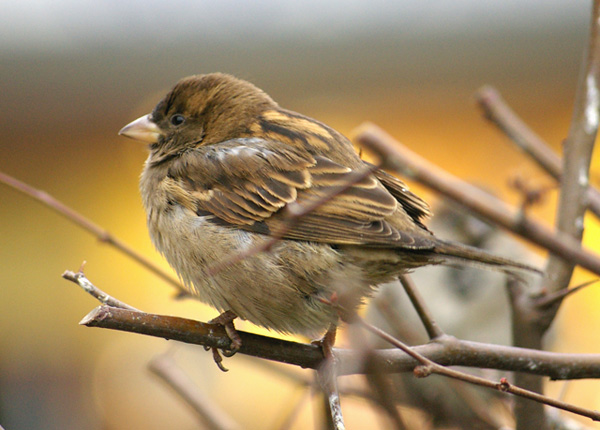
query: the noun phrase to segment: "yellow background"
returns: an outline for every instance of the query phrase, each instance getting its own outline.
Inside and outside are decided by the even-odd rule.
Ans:
[[[166,268],[166,264],[150,245],[136,182],[147,152],[144,146],[116,135],[121,126],[149,111],[174,81],[189,74],[224,71],[255,82],[283,106],[322,120],[347,135],[364,120],[374,121],[419,154],[459,176],[487,186],[514,204],[519,196],[507,186],[508,179],[518,174],[540,187],[554,184],[506,139],[480,117],[472,96],[483,83],[497,86],[509,103],[557,152],[567,133],[586,33],[588,4],[574,2],[572,13],[533,28],[523,25],[515,29],[494,19],[494,10],[489,10],[490,31],[477,20],[459,30],[437,31],[407,32],[393,27],[369,31],[328,30],[328,22],[316,20],[294,35],[287,35],[285,27],[263,30],[257,39],[239,34],[216,36],[198,32],[162,40],[160,27],[154,20],[147,33],[131,39],[121,36],[107,44],[99,33],[75,47],[4,48],[1,53],[0,169],[55,196]],[[173,300],[173,290],[121,254],[39,204],[0,183],[0,424],[8,428],[193,428],[196,419],[145,369],[149,358],[174,346],[163,340],[82,327],[77,322],[98,303],[60,276],[64,270],[77,270],[83,260],[87,261],[85,272],[91,281],[112,295],[142,310],[208,320],[216,313],[198,302]],[[202,348],[176,346],[174,354],[192,376],[225,409],[250,429],[280,422],[293,401],[302,395],[294,384],[242,356],[226,360],[230,373],[220,374]],[[600,353],[599,293],[594,285],[566,301],[559,315],[556,351]],[[600,409],[597,381],[572,383],[565,400],[594,409]],[[373,420],[367,409],[356,409],[352,399],[343,404],[351,429]],[[555,191],[550,191],[545,202],[531,213],[550,225],[554,215]],[[596,249],[598,224],[593,218],[586,219],[586,245]],[[309,406],[295,428],[313,425]],[[578,272],[574,283],[592,279],[590,274]],[[429,200],[436,197],[418,187],[412,187]],[[597,159],[592,168],[592,182],[597,184]],[[243,387],[261,387],[250,395]],[[239,324],[242,329],[258,330],[250,325]],[[360,22],[343,24],[360,28]],[[177,27],[176,21],[163,24]]]

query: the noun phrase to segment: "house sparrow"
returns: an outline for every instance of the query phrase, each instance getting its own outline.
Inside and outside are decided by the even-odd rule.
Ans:
[[[296,333],[315,336],[338,322],[338,311],[326,302],[336,296],[347,309],[355,309],[377,284],[387,282],[412,268],[454,260],[475,261],[504,269],[508,267],[528,269],[526,265],[493,256],[473,248],[437,239],[421,222],[430,213],[427,204],[395,177],[377,168],[340,192],[338,187],[356,177],[355,172],[370,166],[359,157],[348,139],[328,126],[311,118],[282,108],[264,92],[250,83],[225,74],[215,73],[184,78],[159,102],[152,112],[125,126],[119,134],[149,143],[150,153],[141,176],[140,187],[152,241],[176,271],[191,294],[227,314],[282,333]],[[336,195],[292,223],[288,214],[336,191]],[[249,253],[270,236],[281,237],[267,252]],[[249,254],[215,271],[210,270],[232,256]]]

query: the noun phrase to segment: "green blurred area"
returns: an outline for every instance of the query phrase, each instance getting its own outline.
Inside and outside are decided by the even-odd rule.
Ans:
[[[458,175],[485,185],[513,202],[519,197],[507,189],[507,178],[517,174],[545,183],[551,182],[479,116],[471,95],[483,84],[494,84],[518,113],[558,150],[567,133],[577,77],[587,31],[587,21],[566,16],[548,26],[514,29],[496,26],[494,31],[462,29],[447,35],[433,32],[418,34],[389,29],[358,32],[310,37],[287,37],[283,31],[254,38],[185,38],[160,44],[160,29],[116,45],[97,42],[76,50],[8,50],[0,52],[1,112],[0,170],[48,192],[167,268],[166,264],[150,245],[136,183],[146,155],[145,147],[117,136],[118,130],[129,121],[149,111],[171,85],[185,75],[218,71],[227,72],[254,82],[285,107],[320,119],[347,135],[364,120],[373,121],[425,157]],[[144,366],[153,355],[169,348],[167,342],[127,334],[79,327],[77,322],[98,303],[59,276],[66,270],[75,270],[86,260],[86,274],[99,288],[144,311],[171,314],[207,320],[216,313],[200,303],[173,300],[173,290],[117,252],[33,200],[0,184],[0,424],[7,429],[43,428],[48,429],[192,428],[196,422],[174,397],[147,374]],[[239,357],[226,361],[231,374],[221,375],[202,350],[180,346],[178,353],[194,372],[199,384],[210,389],[216,400],[249,428],[261,428],[266,413],[275,423],[288,395],[293,399],[295,386]],[[598,345],[599,320],[586,321],[587,331],[568,331],[594,313],[598,298],[593,292],[584,292],[569,301],[563,312],[578,320],[565,326],[563,349],[573,352],[594,352],[589,345]],[[600,397],[571,391],[571,401],[592,408],[600,408]],[[248,394],[236,392],[238,384],[264,387],[246,404]],[[533,212],[550,222],[554,208],[548,203]],[[274,413],[267,404],[280,396],[281,406]],[[308,413],[296,428],[313,423]],[[257,410],[263,396],[265,410]]]

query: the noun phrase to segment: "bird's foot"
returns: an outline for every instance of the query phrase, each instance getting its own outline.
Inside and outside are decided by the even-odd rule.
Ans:
[[[224,312],[215,318],[209,321],[210,324],[217,324],[223,326],[228,336],[231,341],[230,348],[227,352],[224,350],[223,354],[228,357],[234,355],[240,348],[242,344],[242,340],[233,323],[233,322],[238,316],[233,312],[229,310]]]
[[[320,339],[315,340],[311,342],[312,344],[320,347],[326,360],[334,360],[333,351],[333,347],[335,343],[336,337],[337,327],[335,324],[331,324],[324,336]]]
[[[223,349],[222,352],[223,356],[230,357],[234,355],[240,348],[242,344],[242,340],[233,323],[233,320],[238,316],[233,312],[229,310],[224,312],[215,318],[209,321],[209,324],[214,324],[223,326],[227,335],[231,341],[229,349]],[[223,359],[219,350],[215,347],[211,347],[213,358],[219,369],[225,372],[229,370],[222,365]]]

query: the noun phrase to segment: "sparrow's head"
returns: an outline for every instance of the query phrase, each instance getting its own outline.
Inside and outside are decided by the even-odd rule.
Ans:
[[[182,79],[173,88],[157,105],[152,112],[130,123],[120,130],[119,134],[138,140],[150,143],[151,150],[161,158],[203,145],[209,145],[249,134],[251,126],[262,112],[278,105],[264,92],[250,83],[225,74],[215,73],[204,75],[196,75]]]

